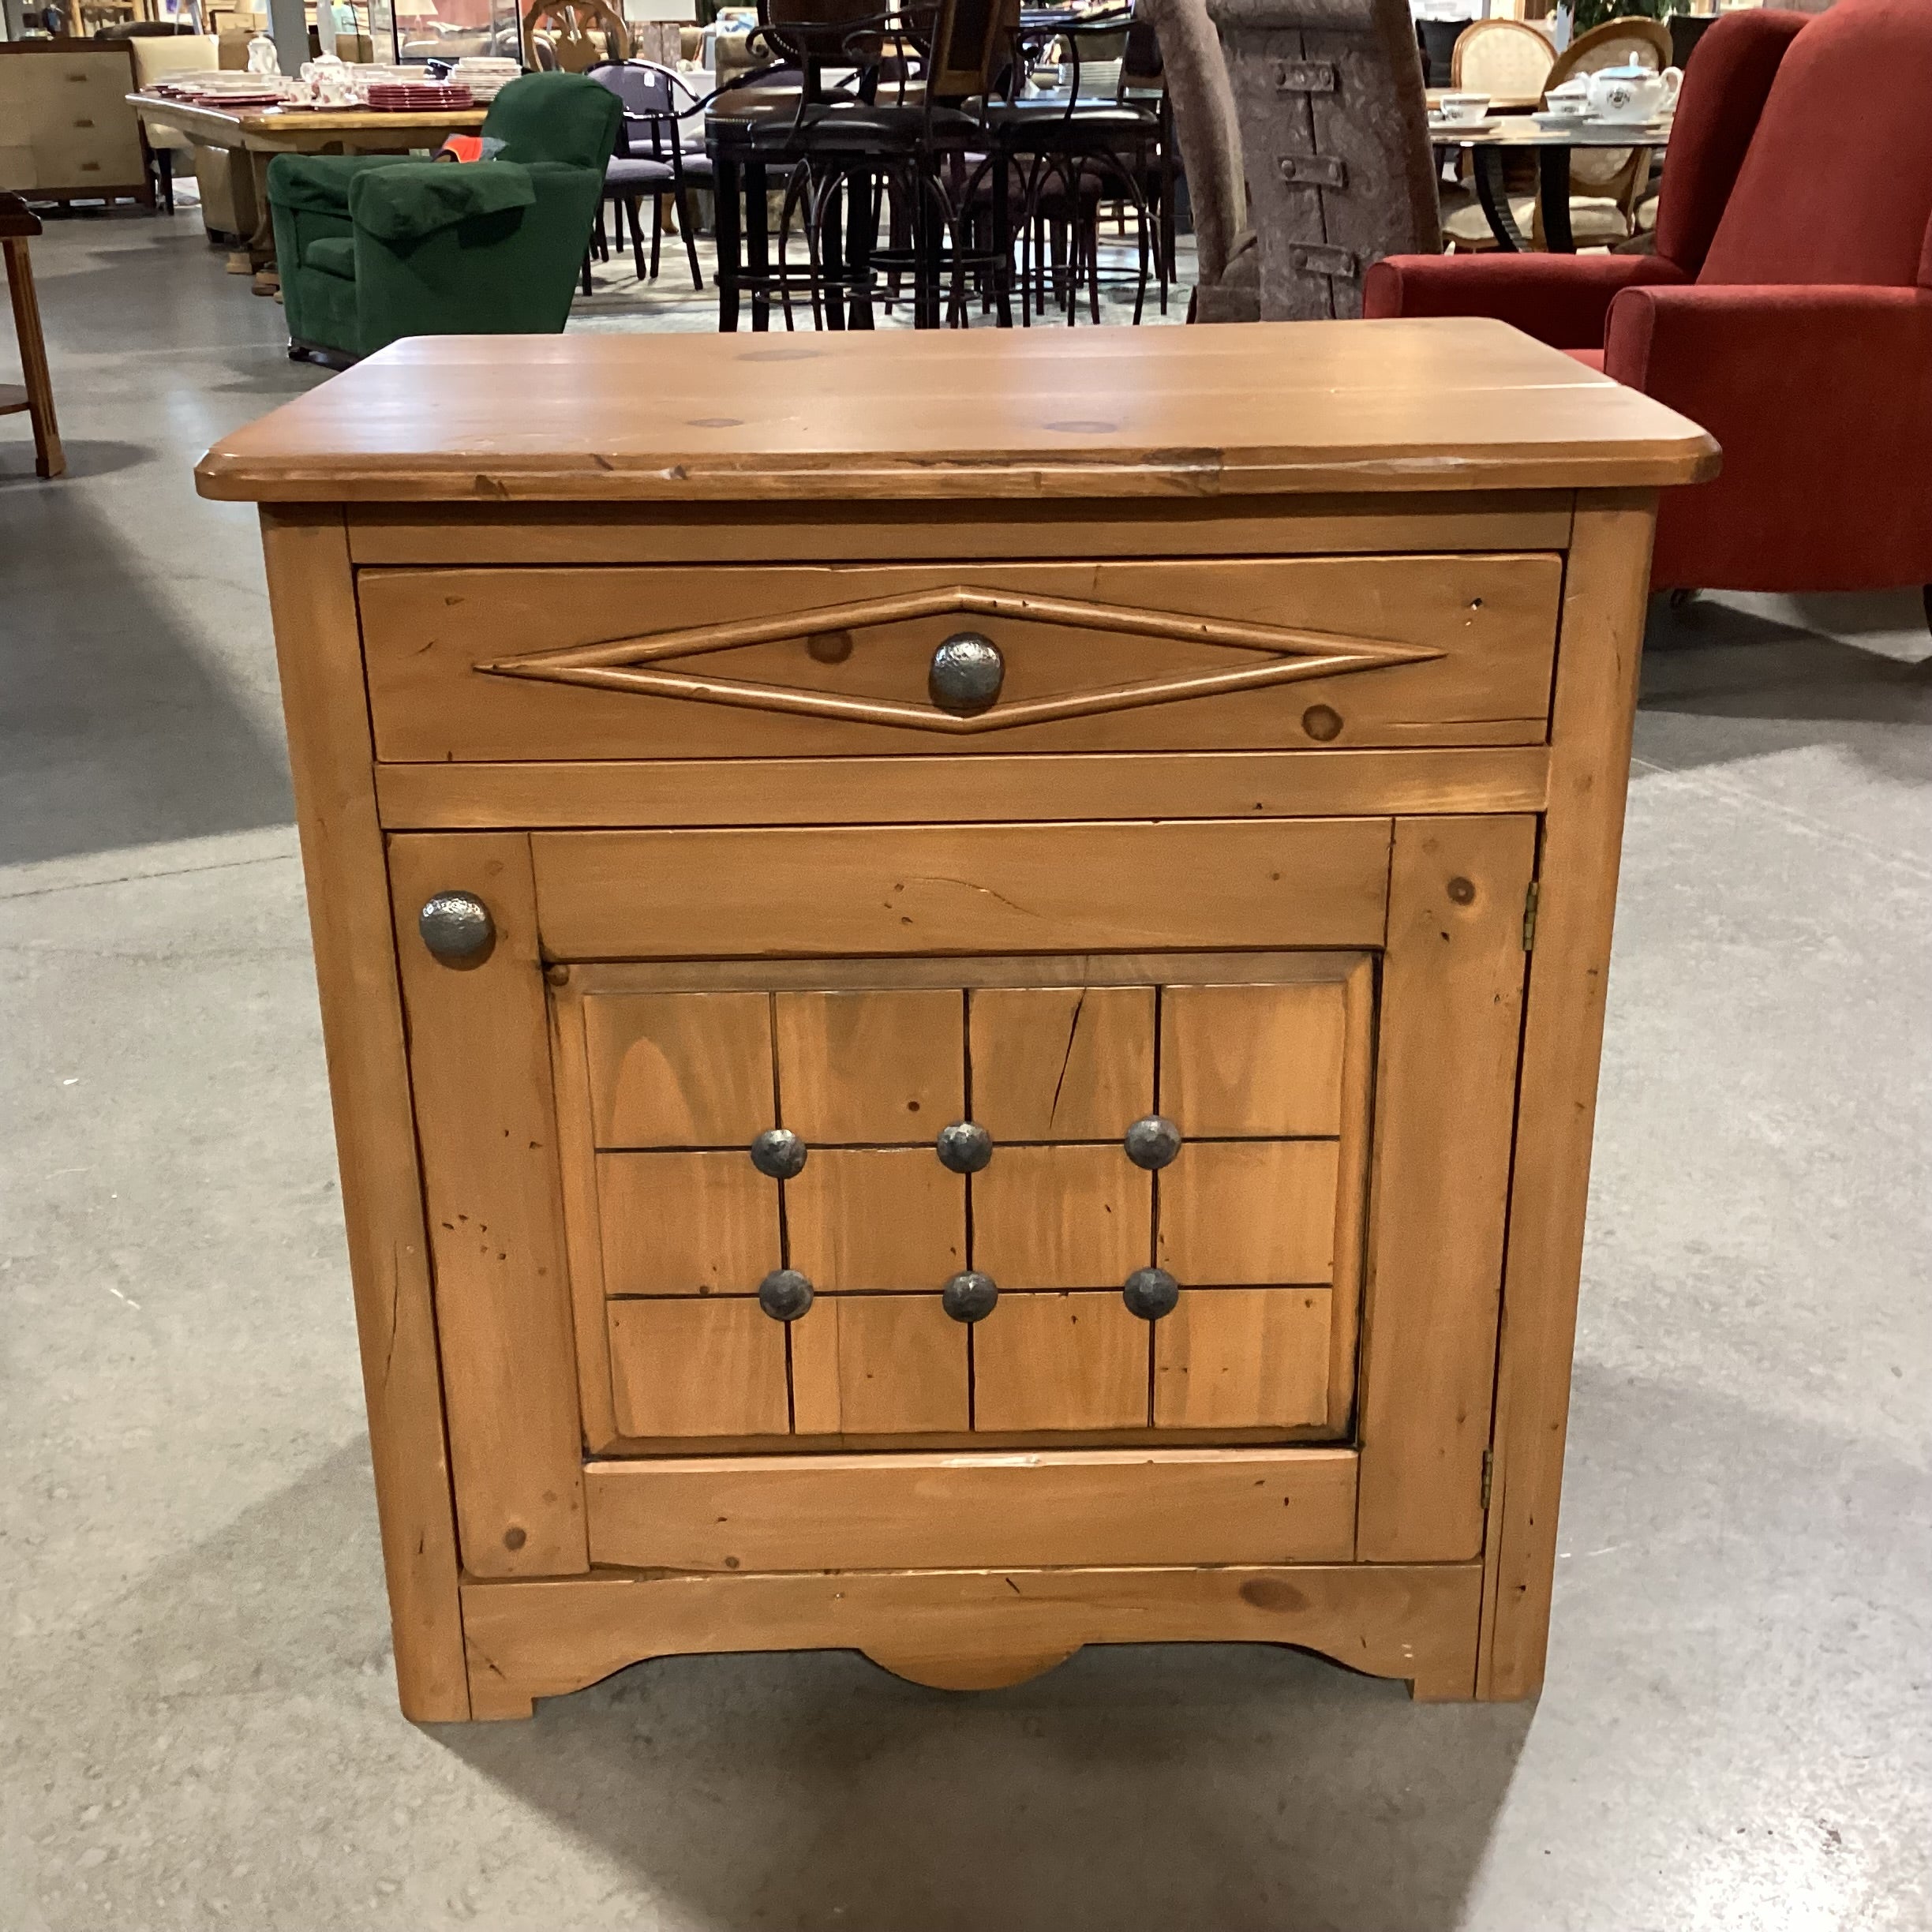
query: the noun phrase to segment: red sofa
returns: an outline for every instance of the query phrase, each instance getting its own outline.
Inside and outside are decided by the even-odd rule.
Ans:
[[[1722,17],[1702,39],[1684,84],[1658,211],[1655,255],[1392,256],[1371,267],[1364,285],[1367,317],[1481,314],[1503,319],[1708,427],[1724,447],[1718,481],[1664,493],[1652,571],[1657,587],[1798,591],[1932,585],[1932,0],[1840,0],[1822,15],[1761,9]]]

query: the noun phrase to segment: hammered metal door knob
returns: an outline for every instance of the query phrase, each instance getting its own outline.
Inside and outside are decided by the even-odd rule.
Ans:
[[[1180,1287],[1174,1275],[1156,1267],[1136,1270],[1126,1280],[1122,1290],[1123,1300],[1130,1313],[1145,1320],[1155,1322],[1172,1312],[1178,1301]]]
[[[761,1174],[778,1181],[795,1178],[807,1163],[808,1147],[796,1133],[780,1127],[761,1132],[751,1145],[750,1152],[753,1164]]]
[[[1005,666],[1002,653],[992,641],[979,633],[964,631],[947,638],[934,653],[929,672],[929,694],[934,706],[956,716],[972,716],[986,711],[997,701],[1003,684]]]
[[[967,1324],[976,1323],[991,1312],[998,1298],[997,1283],[988,1275],[968,1270],[955,1275],[946,1282],[941,1294],[944,1312],[955,1321]]]
[[[814,1292],[811,1282],[804,1274],[793,1269],[781,1269],[766,1275],[760,1285],[758,1298],[762,1311],[775,1320],[788,1323],[803,1316],[813,1303]]]
[[[479,898],[466,892],[453,891],[436,894],[425,903],[418,915],[418,930],[425,945],[435,957],[447,964],[461,964],[479,962],[493,943],[496,931],[488,908]]]
[[[994,1141],[989,1131],[978,1123],[968,1121],[957,1122],[942,1129],[937,1137],[936,1149],[942,1164],[952,1172],[961,1174],[975,1174],[987,1167],[994,1154]]]
[[[1150,1115],[1134,1122],[1127,1130],[1123,1142],[1129,1158],[1138,1166],[1153,1172],[1167,1166],[1177,1156],[1182,1145],[1181,1133],[1174,1121],[1159,1115]]]

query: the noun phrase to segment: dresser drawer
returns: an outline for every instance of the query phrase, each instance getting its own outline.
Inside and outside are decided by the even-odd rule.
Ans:
[[[591,760],[934,752],[1240,749],[1540,743],[1545,734],[1563,568],[1556,556],[1521,554],[964,565],[364,571],[358,590],[377,756],[389,762]],[[949,683],[934,654],[962,634],[990,642],[976,657],[983,682]]]

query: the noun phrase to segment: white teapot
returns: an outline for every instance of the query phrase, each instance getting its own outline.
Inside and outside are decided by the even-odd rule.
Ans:
[[[1660,73],[1633,64],[1597,70],[1587,77],[1588,110],[1592,118],[1607,122],[1647,124],[1673,110],[1683,79],[1682,69],[1673,66]]]
[[[280,72],[277,43],[264,31],[248,43],[246,71],[258,76],[279,76]]]

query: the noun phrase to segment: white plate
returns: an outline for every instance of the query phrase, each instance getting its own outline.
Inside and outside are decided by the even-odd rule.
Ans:
[[[1499,118],[1493,117],[1470,120],[1453,120],[1432,116],[1428,123],[1432,137],[1447,137],[1483,132],[1496,128],[1499,124]]]

